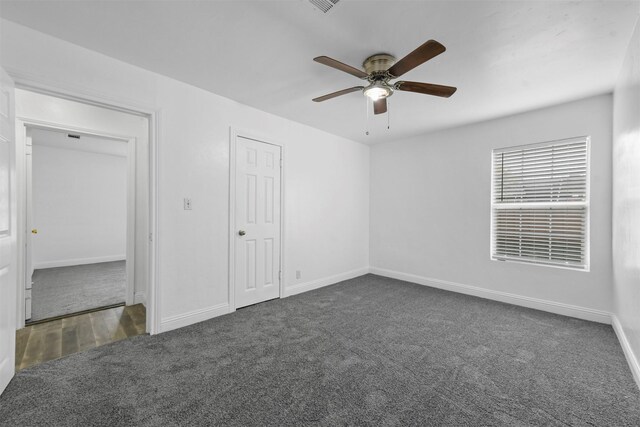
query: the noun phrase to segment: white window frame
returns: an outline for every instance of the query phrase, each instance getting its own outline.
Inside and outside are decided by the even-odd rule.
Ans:
[[[491,174],[490,178],[491,182],[490,219],[490,260],[495,261],[533,265],[585,272],[590,272],[590,224],[591,208],[590,204],[591,200],[590,184],[591,168],[591,141],[590,136],[582,136],[578,137],[521,145],[495,148],[491,151]],[[504,152],[512,150],[517,150],[564,144],[583,141],[586,143],[586,200],[583,202],[538,202],[516,203],[495,203],[496,192],[494,176],[494,154],[497,152]],[[559,208],[574,207],[579,206],[584,207],[586,211],[585,218],[585,228],[584,265],[563,265],[559,263],[550,263],[515,257],[496,256],[495,249],[496,240],[494,214],[497,209],[521,208],[526,207],[554,207]]]

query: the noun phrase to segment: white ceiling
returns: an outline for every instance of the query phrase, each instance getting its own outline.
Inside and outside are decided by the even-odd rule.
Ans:
[[[342,136],[367,143],[380,142],[542,107],[612,90],[640,10],[640,1],[364,1],[342,0],[326,15],[313,8],[306,0],[271,1],[1,1],[0,14],[7,19],[150,70],[178,79],[256,108]],[[359,79],[312,61],[315,56],[326,55],[358,67],[367,56],[384,51],[401,58],[428,39],[439,40],[448,51],[404,75],[402,79],[458,86],[458,92],[448,99],[399,91],[390,98],[390,130],[386,130],[387,115],[367,119],[364,96],[357,92],[322,103],[310,102],[313,97],[360,84]]]
[[[63,149],[74,150],[100,154],[104,154],[121,157],[127,157],[127,142],[109,138],[76,133],[72,132],[72,134],[79,135],[79,139],[68,137],[68,132],[53,130],[36,128],[31,130],[32,142],[35,145],[45,146]]]

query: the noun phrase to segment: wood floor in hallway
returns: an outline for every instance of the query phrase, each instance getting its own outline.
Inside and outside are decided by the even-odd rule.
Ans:
[[[122,306],[68,317],[25,327],[16,332],[16,371],[51,360],[119,340],[146,333],[146,310],[142,303],[130,306]]]

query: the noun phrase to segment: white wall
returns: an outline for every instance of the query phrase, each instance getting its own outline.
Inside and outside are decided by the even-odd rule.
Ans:
[[[287,294],[312,288],[317,283],[330,284],[334,276],[363,274],[368,266],[368,203],[369,148],[365,146],[254,109],[170,79],[159,78],[157,103],[162,106],[160,159],[159,234],[159,274],[161,285],[163,319],[180,324],[184,312],[213,307],[212,312],[225,312],[228,299],[228,270],[229,126],[247,130],[268,140],[279,141],[285,145],[284,208],[285,283]],[[193,211],[183,211],[183,197],[191,197],[193,204]],[[301,270],[302,278],[296,281],[295,270]]]
[[[611,271],[611,164],[612,100],[609,94],[566,104],[399,141],[373,146],[371,154],[371,263],[377,272],[442,287],[606,322],[612,306]],[[490,181],[492,149],[573,137],[591,135],[591,271],[587,272],[490,260]],[[549,301],[545,306],[531,299]],[[458,285],[465,285],[479,288],[466,288]]]
[[[55,86],[68,91],[102,97],[159,111],[158,160],[158,276],[161,329],[166,330],[228,312],[228,268],[229,126],[245,129],[268,140],[277,140],[285,145],[285,254],[284,279],[287,295],[367,272],[369,256],[369,147],[249,107],[183,83],[132,66],[3,20],[0,47],[0,61],[13,76]],[[183,197],[192,198],[193,210],[183,211]],[[301,279],[296,280],[295,271],[301,270]]]
[[[38,229],[38,234],[32,236],[34,268],[43,268],[111,261],[126,259],[127,207],[127,157],[52,147],[34,142],[33,148],[32,213],[33,227]]]
[[[613,254],[615,315],[622,331],[618,331],[632,366],[637,381],[640,386],[640,309],[640,24],[637,24],[614,92],[614,107],[613,172]]]

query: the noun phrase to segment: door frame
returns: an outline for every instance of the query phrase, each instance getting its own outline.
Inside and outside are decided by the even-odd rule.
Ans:
[[[20,153],[25,154],[26,147],[29,137],[27,133],[29,129],[38,129],[83,135],[109,139],[127,143],[127,204],[126,247],[125,255],[126,259],[126,284],[125,305],[134,305],[135,295],[135,277],[136,213],[136,138],[128,136],[107,133],[90,129],[79,128],[59,123],[39,121],[23,117],[16,117],[16,144],[21,144]],[[23,168],[24,175],[20,181],[22,189],[23,202],[18,206],[19,216],[24,219],[20,232],[24,233],[25,244],[20,248],[24,253],[25,260],[27,259],[26,246],[27,236],[30,231],[27,219],[28,210],[27,193],[28,172],[27,168]],[[22,287],[17,290],[23,293],[22,298],[18,297],[18,310],[22,310],[23,324],[25,321],[24,294],[28,279],[27,263],[23,261],[24,271],[18,273],[23,282]],[[26,159],[26,155],[16,160],[22,162]]]
[[[80,89],[76,87],[69,87],[42,81],[12,70],[6,71],[14,81],[16,89],[21,89],[108,109],[146,117],[149,124],[148,138],[149,150],[149,239],[148,280],[146,294],[146,332],[152,335],[161,332],[160,323],[161,316],[160,309],[160,291],[158,283],[158,207],[159,203],[158,154],[161,111],[156,108],[117,98]],[[19,232],[18,253],[19,261],[17,266],[24,276],[24,238]],[[24,304],[21,304],[22,310],[17,317],[17,328],[24,327]],[[22,287],[22,295],[18,297],[17,304],[21,297],[24,302],[24,280],[17,279],[18,293]],[[18,188],[19,197],[24,197],[23,189]],[[18,206],[22,205],[21,201]]]
[[[231,126],[230,128],[229,149],[229,238],[228,246],[229,262],[228,280],[229,284],[228,290],[229,312],[233,312],[236,310],[235,297],[235,246],[237,239],[235,238],[237,228],[235,216],[236,190],[236,174],[237,146],[238,138],[240,137],[258,142],[280,147],[281,152],[280,167],[280,241],[279,249],[280,253],[279,276],[279,298],[284,297],[284,288],[285,276],[284,272],[285,262],[285,242],[284,238],[285,232],[285,169],[286,165],[285,158],[285,148],[284,144],[267,137]]]

